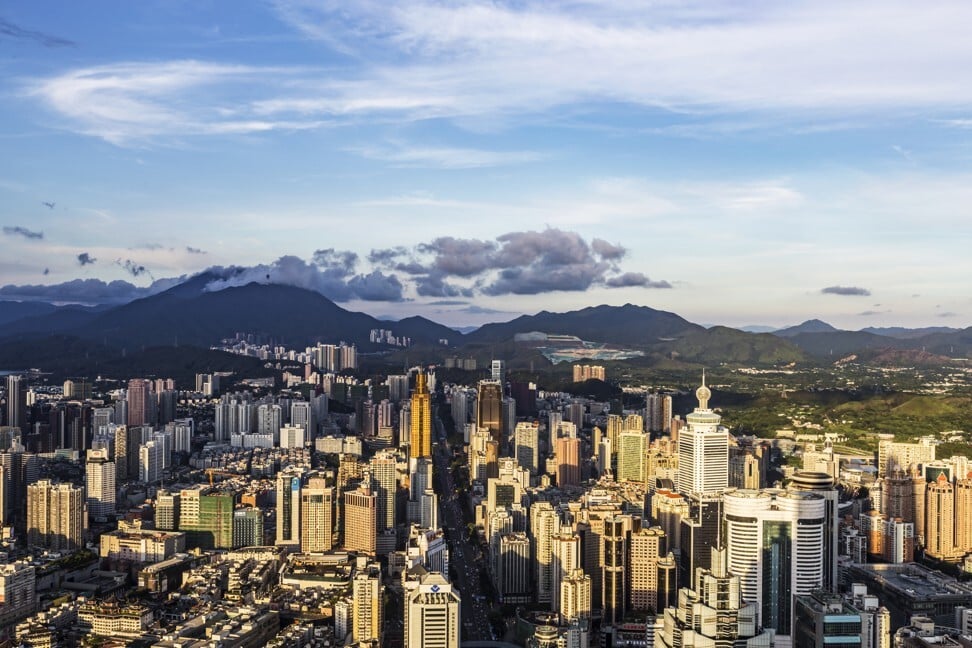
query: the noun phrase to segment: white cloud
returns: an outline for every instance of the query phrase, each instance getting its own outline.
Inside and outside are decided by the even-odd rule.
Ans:
[[[214,135],[319,128],[351,119],[416,120],[445,117],[464,124],[543,114],[555,108],[609,102],[708,118],[747,129],[749,122],[819,128],[821,123],[858,124],[874,119],[912,118],[920,112],[945,119],[972,103],[972,87],[963,81],[972,62],[972,42],[965,29],[972,21],[972,3],[952,1],[937,3],[934,9],[909,1],[845,3],[833,0],[745,5],[661,2],[649,4],[609,3],[399,2],[313,3],[302,0],[274,4],[281,18],[306,38],[319,39],[350,56],[343,67],[261,66],[187,61],[117,63],[74,70],[35,82],[30,91],[66,120],[68,127],[118,143],[188,135]],[[418,154],[421,162],[441,163],[449,153],[432,149]],[[689,134],[705,127],[693,122]]]
[[[347,149],[351,152],[365,158],[386,162],[392,167],[412,168],[468,169],[522,164],[538,160],[543,157],[540,153],[529,151],[494,151],[468,148],[412,146],[402,143],[395,143],[385,147],[365,146]]]

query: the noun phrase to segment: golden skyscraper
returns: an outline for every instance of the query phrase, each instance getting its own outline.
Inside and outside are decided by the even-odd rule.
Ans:
[[[411,399],[410,455],[412,458],[431,457],[431,398],[428,388],[425,373],[419,372],[416,378],[416,386]]]

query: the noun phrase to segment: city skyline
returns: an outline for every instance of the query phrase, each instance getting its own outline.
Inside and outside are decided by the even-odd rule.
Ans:
[[[814,317],[848,329],[887,325],[964,327],[972,323],[972,302],[961,280],[972,271],[964,252],[970,242],[961,205],[968,203],[970,99],[962,82],[972,51],[961,31],[972,9],[961,3],[941,3],[936,11],[902,2],[849,6],[833,2],[774,5],[570,3],[553,7],[534,3],[359,3],[339,10],[311,2],[284,0],[259,5],[108,3],[100,13],[64,2],[57,11],[21,1],[7,5],[0,18],[3,159],[0,163],[2,298],[90,302],[131,298],[157,281],[230,265],[320,291],[351,309],[397,318],[419,313],[454,327],[509,320],[520,314],[631,302],[673,312],[703,324],[787,326]],[[78,279],[107,282],[83,287],[60,285]]]

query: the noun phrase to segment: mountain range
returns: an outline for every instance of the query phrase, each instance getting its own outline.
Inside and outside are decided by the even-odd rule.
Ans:
[[[777,364],[810,360],[833,361],[851,354],[868,354],[872,357],[911,358],[967,357],[972,351],[972,329],[933,327],[924,329],[884,328],[843,331],[817,319],[770,332],[750,332],[719,326],[705,328],[673,313],[635,305],[591,307],[564,313],[543,311],[501,323],[492,323],[464,333],[419,316],[390,322],[363,313],[348,311],[315,291],[279,284],[256,283],[219,290],[206,289],[216,277],[202,273],[166,291],[114,307],[57,306],[24,302],[0,302],[0,345],[29,345],[49,336],[73,337],[106,347],[133,351],[158,346],[207,348],[240,332],[256,334],[266,341],[298,348],[318,342],[353,342],[367,352],[380,348],[369,340],[371,329],[391,329],[396,336],[409,336],[415,346],[436,347],[445,339],[453,349],[511,343],[515,335],[534,332],[577,337],[589,342],[643,350],[647,354],[705,363]],[[895,355],[889,351],[914,352],[911,356]]]

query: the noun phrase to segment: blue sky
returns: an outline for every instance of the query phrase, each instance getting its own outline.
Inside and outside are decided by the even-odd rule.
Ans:
[[[134,295],[124,284],[59,284],[78,279],[130,282],[144,293],[212,265],[253,268],[219,285],[266,277],[316,288],[354,309],[396,317],[419,313],[449,324],[474,324],[530,312],[629,302],[674,311],[699,323],[787,325],[817,316],[844,328],[972,324],[970,240],[972,231],[972,84],[971,4],[960,2],[531,2],[279,2],[9,2],[0,7],[0,281],[2,298]]]

